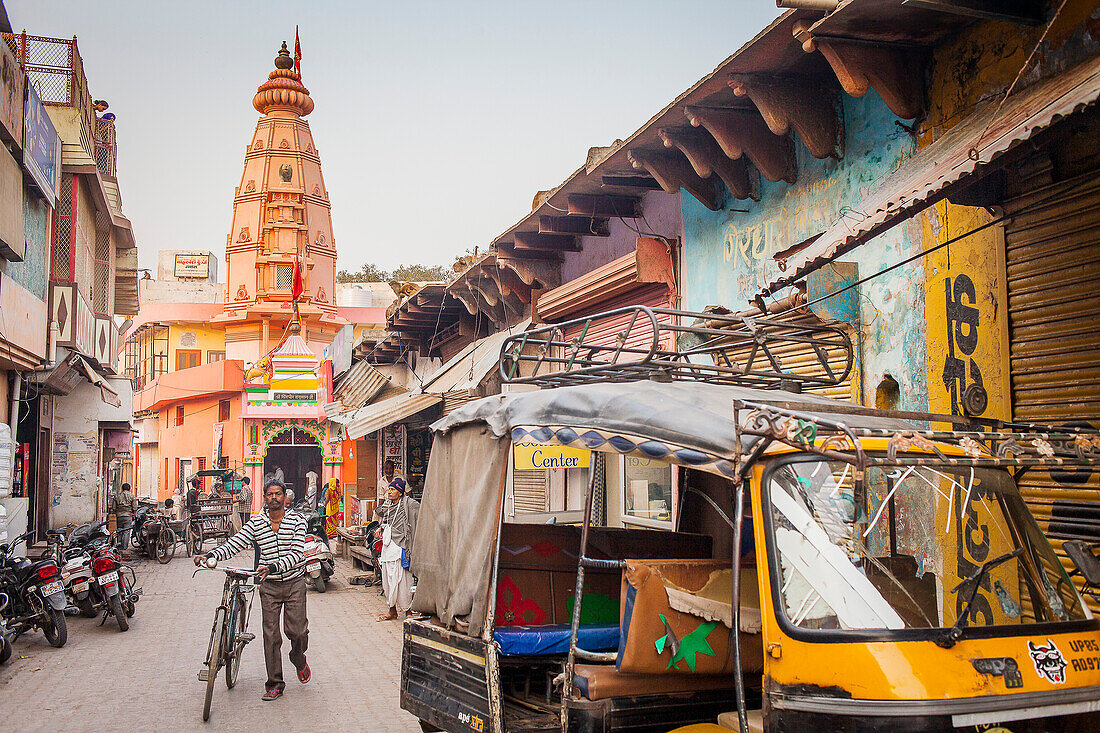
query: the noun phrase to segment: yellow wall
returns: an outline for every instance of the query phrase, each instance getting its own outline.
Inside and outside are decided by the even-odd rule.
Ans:
[[[181,347],[180,342],[185,332],[194,333],[196,337],[194,346],[185,347],[189,349],[197,349],[201,351],[200,366],[208,363],[207,357],[210,350],[225,351],[224,331],[212,328],[203,323],[190,323],[186,324],[170,324],[169,329],[169,360],[168,371],[176,371],[176,351]]]

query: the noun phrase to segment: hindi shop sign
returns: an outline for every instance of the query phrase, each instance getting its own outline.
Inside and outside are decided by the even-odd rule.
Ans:
[[[203,254],[175,254],[174,276],[178,278],[192,278],[205,279],[209,277],[209,255]]]
[[[61,164],[61,140],[33,84],[27,84],[27,89],[24,116],[24,166],[52,208],[56,203]]]
[[[572,447],[534,443],[518,443],[513,446],[515,470],[540,470],[552,468],[586,468],[590,466],[591,451]]]

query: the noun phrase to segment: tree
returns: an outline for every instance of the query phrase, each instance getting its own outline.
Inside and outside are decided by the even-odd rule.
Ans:
[[[409,264],[396,267],[390,274],[390,279],[402,282],[423,282],[427,281],[434,282],[447,282],[454,274],[450,267],[439,265],[429,266],[417,264]]]
[[[372,263],[364,263],[358,271],[340,270],[337,275],[336,279],[338,283],[369,282],[386,282],[390,279],[389,274]]]

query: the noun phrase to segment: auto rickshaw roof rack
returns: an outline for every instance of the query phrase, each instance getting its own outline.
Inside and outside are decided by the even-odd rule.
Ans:
[[[830,459],[853,464],[859,471],[872,466],[904,467],[934,464],[959,467],[1016,467],[1022,472],[1031,468],[1063,469],[1078,466],[1100,465],[1100,430],[1089,427],[1041,425],[932,413],[875,409],[842,402],[831,405],[786,402],[782,405],[756,401],[734,400],[734,424],[739,436],[753,436],[761,438],[746,455],[734,457],[738,479],[774,441]],[[855,427],[845,421],[844,415],[883,418],[899,422],[888,427]],[[886,452],[868,452],[861,443],[863,438],[879,438],[887,440]],[[937,443],[958,446],[964,455],[945,454]],[[952,429],[918,427],[916,423],[949,423]],[[827,415],[831,412],[838,413],[836,419]]]
[[[687,380],[798,392],[807,387],[840,385],[849,375],[853,362],[853,347],[845,328],[802,319],[786,320],[727,314],[694,312],[631,305],[586,317],[538,327],[508,337],[501,346],[500,373],[504,383],[552,387],[610,381],[619,382],[653,379],[662,381]]]

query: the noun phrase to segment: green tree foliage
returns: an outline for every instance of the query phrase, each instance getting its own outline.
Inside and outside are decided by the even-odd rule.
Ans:
[[[385,282],[389,281],[389,274],[372,263],[364,263],[359,271],[340,270],[336,277],[337,283],[370,282]]]
[[[401,264],[389,272],[371,263],[364,263],[358,271],[339,270],[336,279],[340,283],[371,282],[447,282],[456,274],[455,265],[461,260],[476,256],[476,249],[472,248],[455,257],[452,265]]]

